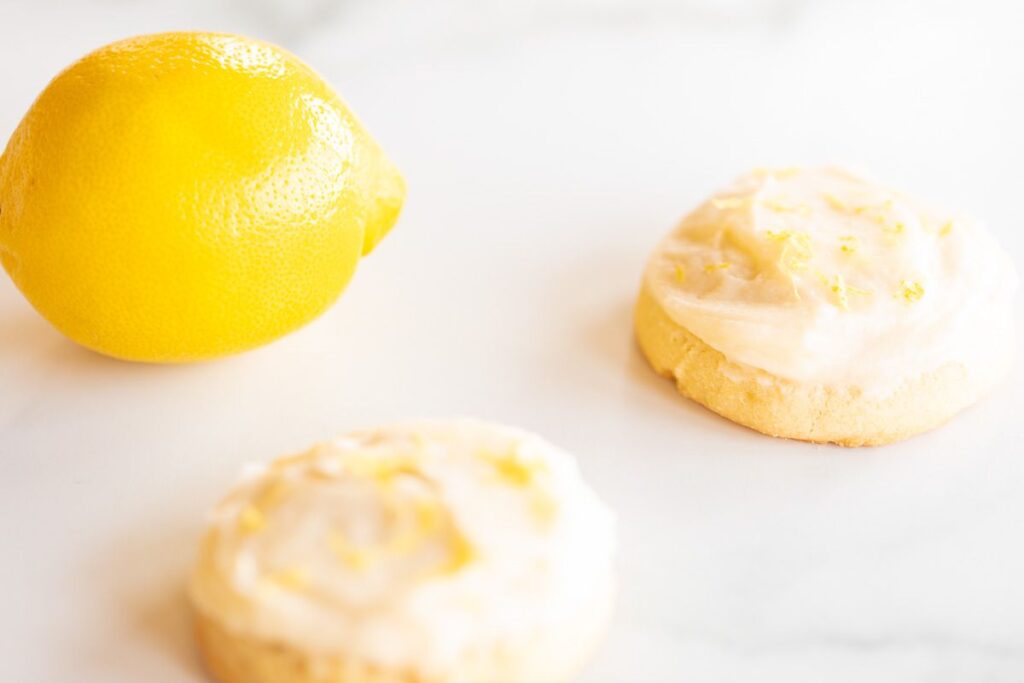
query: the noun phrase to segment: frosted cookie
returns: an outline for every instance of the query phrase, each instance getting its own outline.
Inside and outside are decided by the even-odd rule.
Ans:
[[[419,422],[348,435],[252,472],[214,509],[189,588],[196,611],[199,644],[211,671],[224,683],[559,683],[575,674],[601,639],[612,609],[614,526],[611,513],[582,480],[572,457],[536,437],[517,430],[469,420]]]
[[[681,393],[734,421],[770,435],[847,445],[885,444],[935,427],[974,402],[1006,373],[1014,349],[1012,301],[1017,279],[1011,261],[985,228],[968,218],[939,212],[899,193],[835,168],[762,171],[748,175],[695,210],[656,248],[647,265],[635,313],[635,329],[641,349],[657,372],[674,379]]]

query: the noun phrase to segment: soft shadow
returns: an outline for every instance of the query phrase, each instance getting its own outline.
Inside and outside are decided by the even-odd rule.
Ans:
[[[194,555],[199,526],[186,524],[179,520],[173,524],[139,523],[100,546],[84,573],[85,588],[102,600],[101,623],[106,626],[82,635],[72,648],[65,663],[69,671],[104,673],[119,680],[152,680],[156,672],[165,672],[159,680],[197,682],[207,682],[193,639],[191,610],[186,595],[186,581]]]
[[[566,299],[550,298],[545,305],[559,307],[563,313],[545,312],[544,320],[559,327],[565,343],[545,350],[545,366],[549,368],[548,377],[560,382],[589,387],[592,393],[606,393],[628,403],[634,416],[642,416],[647,429],[668,429],[685,439],[697,432],[706,432],[748,450],[762,451],[797,446],[808,452],[832,450],[833,446],[782,439],[768,439],[756,431],[725,418],[680,394],[672,379],[659,375],[648,363],[635,340],[633,311],[645,257],[631,258],[620,249],[608,247],[587,253],[582,252],[552,275],[546,289],[565,293]],[[594,280],[594,273],[601,273],[601,280]]]
[[[77,344],[64,336],[24,302],[1,301],[4,297],[0,297],[0,378],[9,375],[44,389],[57,389],[63,393],[89,391],[97,386],[107,386],[124,381],[170,379],[201,374],[214,365],[215,361],[178,364],[160,364],[124,361],[104,355]],[[216,361],[216,365],[226,369],[252,356],[251,352]]]
[[[168,664],[199,679],[203,678],[203,669],[194,644],[191,609],[189,605],[183,576],[175,576],[153,592],[134,596],[125,596],[126,614],[134,625],[135,629]]]
[[[595,360],[613,369],[620,369],[629,384],[625,389],[631,399],[648,411],[670,412],[702,427],[728,430],[743,434],[749,434],[750,430],[724,418],[701,405],[680,395],[672,379],[659,375],[649,364],[636,343],[633,327],[633,301],[623,296],[611,302],[598,316],[582,321],[577,332],[579,339],[578,348],[591,355]]]
[[[0,308],[0,367],[18,367],[23,370],[32,369],[45,372],[58,371],[65,378],[69,375],[84,378],[103,375],[113,372],[126,372],[130,368],[139,366],[104,356],[79,345],[66,338],[44,319],[27,306],[8,304]],[[163,366],[151,366],[158,369]]]
[[[7,356],[16,357],[34,353],[61,340],[60,335],[39,316],[30,310],[17,310],[10,306],[0,307],[0,356]]]

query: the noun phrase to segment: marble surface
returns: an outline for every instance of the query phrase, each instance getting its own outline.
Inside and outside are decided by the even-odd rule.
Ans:
[[[231,29],[278,41],[316,65],[340,90],[408,175],[411,196],[399,226],[364,264],[340,303],[314,324],[270,347],[224,361],[182,368],[123,364],[83,351],[60,337],[0,277],[0,679],[29,683],[198,683],[204,680],[191,643],[181,587],[206,510],[245,463],[298,449],[347,429],[415,415],[475,414],[531,428],[579,455],[588,478],[618,511],[621,527],[621,602],[613,632],[581,683],[1024,680],[1024,432],[1021,366],[993,396],[940,431],[878,450],[845,450],[762,438],[682,400],[646,367],[631,341],[629,308],[647,251],[698,198],[749,166],[833,161],[859,166],[911,191],[987,218],[1021,269],[1024,259],[1021,217],[1024,99],[1024,49],[1020,3],[744,0],[487,2],[448,0],[186,2],[2,0],[0,7],[0,138],[7,135],[49,77],[86,50],[127,34],[176,28]]]

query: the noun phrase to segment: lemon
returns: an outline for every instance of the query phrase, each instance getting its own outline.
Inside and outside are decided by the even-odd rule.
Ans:
[[[204,33],[169,33],[132,38],[103,47],[64,70],[42,92],[12,136],[0,161],[0,261],[24,295],[54,326],[79,344],[118,358],[154,362],[183,362],[222,356],[262,345],[308,322],[328,308],[347,284],[361,255],[367,254],[395,223],[406,191],[400,174],[329,85],[298,58],[270,44],[238,36]]]

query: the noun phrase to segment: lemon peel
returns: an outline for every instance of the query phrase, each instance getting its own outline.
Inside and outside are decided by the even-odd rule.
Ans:
[[[925,291],[923,285],[919,282],[911,280],[901,280],[897,292],[893,295],[897,298],[907,303],[915,303],[924,297]]]
[[[56,76],[33,103],[0,158],[0,260],[19,289],[39,313],[66,336],[90,349],[121,359],[161,363],[192,362],[257,348],[303,326],[324,312],[346,287],[358,263],[394,225],[404,200],[405,184],[399,172],[332,88],[300,59],[266,42],[225,34],[182,32],[142,36],[113,43],[87,55]]]

